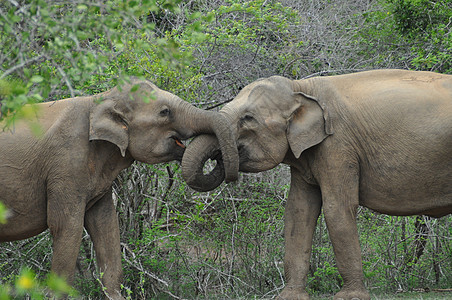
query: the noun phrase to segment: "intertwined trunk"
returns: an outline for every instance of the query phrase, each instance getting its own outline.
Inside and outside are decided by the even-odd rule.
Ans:
[[[223,160],[219,148],[219,143],[215,136],[211,135],[200,135],[194,139],[188,146],[184,154],[182,161],[182,176],[189,186],[195,190],[202,192],[213,190],[221,184],[225,177],[225,168],[223,164]],[[204,174],[204,165],[209,159],[213,159],[217,161],[215,168],[207,174]]]
[[[239,162],[235,136],[227,119],[222,115],[218,113],[209,111],[202,111],[190,105],[189,110],[184,124],[193,129],[195,134],[199,134],[208,133],[195,138],[189,145],[185,151],[182,163],[182,174],[189,186],[198,191],[206,191],[214,189],[224,180],[228,182],[237,180],[238,176]],[[217,166],[208,174],[204,175],[203,170],[204,164],[209,159],[217,159]],[[214,135],[210,135],[213,131]]]

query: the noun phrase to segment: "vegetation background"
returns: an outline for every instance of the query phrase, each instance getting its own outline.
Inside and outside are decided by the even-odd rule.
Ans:
[[[378,68],[396,68],[431,71],[452,74],[452,4],[450,0],[279,0],[192,0],[188,1],[172,0],[75,0],[71,1],[5,0],[0,3],[0,112],[10,125],[14,118],[28,116],[23,104],[98,93],[114,86],[128,76],[141,76],[201,108],[216,110],[229,101],[247,84],[259,78],[277,74],[297,79],[318,75],[332,75]],[[196,193],[183,183],[178,163],[155,165],[136,163],[121,174],[114,183],[114,197],[120,222],[124,275],[123,294],[131,299],[265,299],[274,297],[283,287],[283,220],[285,200],[290,182],[287,166],[282,165],[270,171],[257,174],[241,174],[240,180],[207,193]],[[437,220],[425,217],[390,217],[361,208],[358,217],[366,285],[377,300],[399,292],[415,292],[452,288],[452,215]],[[49,273],[51,254],[51,236],[46,232],[28,240],[0,244],[0,298],[10,293],[19,298],[20,292],[17,281],[26,271],[41,280]],[[320,218],[316,229],[308,286],[309,292],[321,298],[330,296],[339,290],[341,284],[324,220]],[[91,242],[85,232],[77,265],[76,288],[83,299],[100,299],[102,292]],[[438,293],[434,297],[452,297],[450,293]]]

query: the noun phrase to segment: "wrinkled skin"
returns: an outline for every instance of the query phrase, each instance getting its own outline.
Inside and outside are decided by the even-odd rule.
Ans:
[[[81,97],[34,105],[36,116],[29,120],[20,120],[11,127],[0,132],[0,199],[7,207],[7,224],[0,224],[0,242],[24,239],[38,234],[49,228],[53,239],[52,271],[72,282],[84,226],[89,233],[94,244],[98,263],[106,293],[111,299],[125,299],[120,295],[121,259],[118,221],[112,198],[111,186],[118,173],[136,160],[148,163],[158,163],[181,159],[185,146],[179,141],[201,133],[217,133],[229,140],[232,153],[237,152],[235,143],[225,121],[215,113],[200,110],[170,93],[159,89],[150,82],[135,80],[130,83],[101,94],[89,97]],[[32,128],[38,128],[39,134],[32,133]]]
[[[361,257],[356,221],[357,207],[361,205],[381,213],[398,216],[421,214],[439,218],[452,212],[452,76],[433,73],[396,70],[379,70],[359,73],[294,81],[276,76],[254,82],[243,89],[233,101],[219,112],[228,118],[237,132],[241,172],[258,172],[270,169],[283,162],[291,167],[291,185],[285,211],[285,256],[284,260],[286,284],[278,299],[309,299],[305,290],[315,226],[322,208],[334,250],[338,269],[344,281],[344,287],[335,295],[334,299],[371,299],[364,286]],[[209,145],[216,143],[215,137],[198,136],[187,148],[182,163],[184,177],[192,187],[200,186],[204,176],[198,176],[198,170],[215,149],[203,154],[201,149],[210,149]]]

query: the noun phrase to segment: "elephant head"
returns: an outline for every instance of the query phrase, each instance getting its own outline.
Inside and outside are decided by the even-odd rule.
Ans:
[[[274,76],[269,78],[258,80],[245,87],[234,99],[223,108],[220,112],[228,121],[236,136],[239,155],[239,170],[246,172],[258,172],[272,169],[284,160],[289,150],[297,159],[303,151],[323,141],[332,131],[327,109],[313,97],[297,90],[295,82],[286,78],[278,76]],[[182,174],[187,183],[196,190],[205,191],[213,189],[221,183],[221,177],[222,168],[220,163],[210,174],[203,174],[203,166],[208,159],[217,156],[219,144],[214,136],[202,135],[193,140],[187,148],[182,161]]]
[[[103,140],[115,144],[119,149],[123,157],[130,155],[133,159],[148,163],[158,163],[181,159],[186,147],[180,142],[195,135],[212,133],[218,136],[220,147],[224,155],[226,180],[230,181],[236,179],[238,175],[238,164],[236,142],[228,123],[224,117],[218,113],[198,109],[174,95],[159,88],[150,82],[136,79],[131,82],[99,95],[91,108],[89,137],[90,141]]]

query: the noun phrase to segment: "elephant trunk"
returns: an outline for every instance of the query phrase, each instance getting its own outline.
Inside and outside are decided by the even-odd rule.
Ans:
[[[210,185],[210,191],[220,184],[224,178],[227,182],[231,182],[237,180],[238,176],[239,163],[237,146],[234,132],[231,129],[231,125],[224,116],[216,112],[199,110],[191,105],[188,109],[194,111],[186,116],[191,120],[185,120],[186,124],[190,124],[189,128],[193,129],[195,135],[207,133],[208,134],[214,133],[216,137],[210,136],[209,143],[210,153],[204,153],[206,148],[191,147],[187,147],[186,151],[191,152],[190,148],[199,152],[184,156],[182,165],[184,171],[184,160],[186,170],[194,170],[194,160],[202,153],[206,154],[201,169],[201,175],[204,163],[215,154],[218,162],[217,166],[208,176],[212,177],[211,181],[218,181],[221,176],[221,179],[215,187],[206,183],[205,188]],[[196,177],[187,182],[197,181]],[[200,174],[198,169],[195,173]],[[218,149],[221,149],[221,155],[218,150]]]
[[[219,152],[219,144],[217,139],[212,135],[201,135],[197,137],[190,143],[185,151],[182,161],[182,176],[189,186],[195,190],[202,192],[213,190],[221,184],[225,177],[225,173],[223,161]],[[210,159],[215,159],[217,163],[213,170],[205,175],[203,171],[205,163]]]

